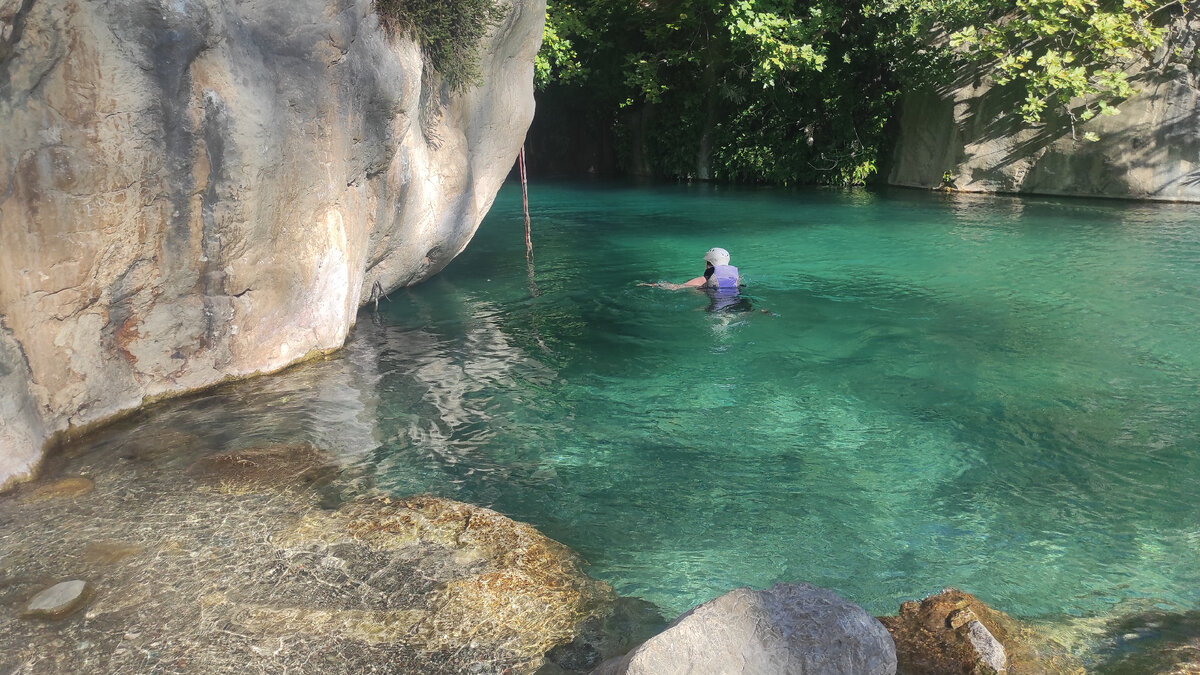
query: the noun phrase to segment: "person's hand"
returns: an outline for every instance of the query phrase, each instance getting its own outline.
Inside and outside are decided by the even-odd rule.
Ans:
[[[655,287],[659,285],[656,283],[646,283],[645,282],[637,284],[638,286],[649,287]]]

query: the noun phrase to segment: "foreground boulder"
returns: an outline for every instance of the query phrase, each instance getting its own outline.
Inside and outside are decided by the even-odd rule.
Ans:
[[[805,584],[779,584],[765,591],[740,588],[690,610],[665,630],[624,657],[603,663],[594,675],[669,675],[675,673],[720,673],[728,675],[758,673],[832,675],[882,675],[896,672],[896,652],[887,630],[864,610],[828,590]]]
[[[142,471],[138,462],[104,461],[123,451],[114,447],[84,457],[97,471],[96,489],[84,499],[25,501],[19,492],[0,495],[0,636],[0,672],[12,672],[31,662],[46,673],[138,672],[239,673],[420,673],[424,675],[461,675],[469,673],[532,673],[543,664],[547,650],[570,643],[590,626],[618,619],[611,588],[587,576],[578,555],[532,528],[487,509],[435,497],[393,498],[351,497],[332,509],[323,507],[325,492],[291,469],[305,467],[303,454],[291,465],[275,454],[254,450],[216,455],[215,469],[229,469],[225,456],[248,460],[247,473],[226,473],[213,481],[208,456],[182,470]],[[269,464],[297,480],[294,486],[278,486],[275,474],[261,473]]]
[[[137,408],[144,401],[284,366],[342,345],[359,309],[375,292],[421,281],[440,270],[467,245],[514,161],[533,114],[533,59],[541,40],[545,0],[504,0],[504,17],[482,42],[481,85],[455,91],[425,61],[415,40],[384,29],[371,0],[292,0],[283,5],[230,0],[0,1],[0,419],[0,482],[30,474],[47,437]]]
[[[298,628],[307,633],[340,633],[366,642],[401,641],[428,653],[456,652],[467,648],[487,655],[494,663],[523,665],[517,670],[532,669],[552,647],[573,641],[584,622],[611,612],[614,596],[610,587],[587,577],[576,554],[530,527],[487,509],[431,496],[396,499],[385,497],[355,500],[330,513],[312,513],[295,528],[272,538],[301,569],[314,562],[337,570],[338,578],[371,579],[389,602],[375,610],[334,611],[304,607],[281,607],[273,603],[243,608],[234,621],[254,631],[287,633]],[[404,580],[393,572],[400,560],[420,568],[414,579]],[[390,560],[384,568],[354,565],[353,559]]]
[[[898,615],[879,619],[893,636],[898,660],[898,672],[902,675],[988,675],[994,673],[1079,673],[1081,668],[1065,649],[1009,616],[993,609],[972,595],[956,589],[948,589],[918,602],[910,601],[902,604]]]

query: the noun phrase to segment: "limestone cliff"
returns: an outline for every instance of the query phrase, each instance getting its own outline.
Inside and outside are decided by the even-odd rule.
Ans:
[[[224,379],[279,369],[313,352],[339,348],[377,281],[384,290],[424,280],[465,248],[516,156],[533,113],[532,69],[544,22],[545,0],[510,0],[505,19],[485,38],[482,86],[453,92],[424,63],[415,42],[382,29],[369,0],[0,0],[0,484],[30,472],[46,439],[57,432],[103,420],[152,398],[206,386]]]
[[[1119,105],[1120,115],[1089,120],[1072,138],[1071,126],[1062,119],[1039,128],[1019,128],[1010,114],[1020,103],[975,72],[963,72],[953,85],[908,96],[902,105],[901,126],[888,183],[905,186],[937,188],[948,171],[956,188],[972,192],[997,192],[1129,198],[1174,201],[1200,201],[1200,55],[1197,51],[1200,16],[1176,23],[1166,44],[1150,59],[1130,68],[1130,79],[1139,93]],[[1082,139],[1084,130],[1096,132],[1102,140],[1093,142]]]

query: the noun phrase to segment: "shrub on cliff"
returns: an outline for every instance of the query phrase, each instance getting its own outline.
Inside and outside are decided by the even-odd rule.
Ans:
[[[497,0],[375,0],[375,9],[387,25],[410,36],[417,41],[430,65],[439,72],[452,88],[459,89],[479,83],[481,77],[480,66],[480,41],[490,28],[497,24],[504,15],[505,9]]]

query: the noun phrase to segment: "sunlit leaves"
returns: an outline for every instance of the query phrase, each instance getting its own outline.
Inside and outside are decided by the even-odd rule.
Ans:
[[[997,18],[976,21],[953,34],[950,44],[978,61],[992,64],[993,77],[998,84],[1017,86],[1025,91],[1025,99],[1018,112],[1026,124],[1041,124],[1051,112],[1062,113],[1082,121],[1093,118],[1105,105],[1104,114],[1114,114],[1111,104],[1135,93],[1123,71],[1137,58],[1162,44],[1165,30],[1154,22],[1154,14],[1172,4],[1154,6],[1143,0],[1125,0],[1121,2],[1102,2],[1098,0],[1016,0],[1012,7]]]
[[[586,71],[571,40],[566,36],[578,31],[578,17],[570,13],[547,15],[543,36],[542,46],[535,58],[535,83],[540,90],[553,81],[568,83],[582,79],[585,75]]]
[[[815,27],[800,18],[782,16],[773,12],[757,10],[755,3],[750,0],[740,0],[731,4],[729,13],[723,22],[729,32],[731,43],[737,51],[745,55],[746,61],[752,66],[750,78],[766,87],[775,86],[777,73],[809,67],[819,71],[823,68],[827,58],[822,45],[814,46],[810,40]],[[822,14],[819,10],[812,13],[812,18],[819,22]]]

